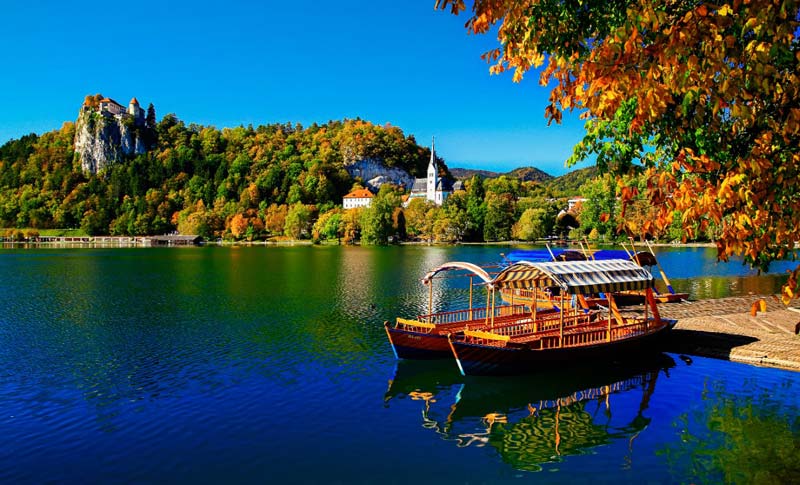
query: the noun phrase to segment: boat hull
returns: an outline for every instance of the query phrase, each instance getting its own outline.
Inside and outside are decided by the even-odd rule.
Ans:
[[[674,325],[676,321],[668,321],[667,325],[649,334],[618,341],[582,347],[535,349],[522,346],[516,347],[512,346],[504,347],[467,343],[459,341],[450,341],[451,350],[463,375],[505,375],[528,374],[547,369],[540,364],[549,363],[560,364],[596,361],[623,360],[649,353],[659,348],[659,343]]]
[[[417,332],[387,327],[386,329],[391,344],[397,358],[402,359],[420,359],[427,360],[452,358],[452,352],[449,345],[447,335],[439,333],[429,333]]]

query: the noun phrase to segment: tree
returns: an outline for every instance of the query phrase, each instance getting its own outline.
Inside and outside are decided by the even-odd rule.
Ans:
[[[290,206],[287,214],[285,220],[284,234],[294,240],[299,239],[302,237],[307,237],[311,228],[311,209],[299,202]]]
[[[586,199],[581,205],[579,216],[580,226],[585,235],[591,231],[596,230],[598,234],[604,237],[614,236],[619,213],[616,195],[616,183],[608,174],[585,183],[581,188],[581,192]]]
[[[145,126],[152,129],[155,128],[157,121],[155,109],[153,103],[149,103],[146,112]]]
[[[488,193],[486,197],[486,212],[484,226],[484,239],[487,241],[503,241],[511,239],[511,230],[515,221],[514,216],[515,210],[513,196],[509,194],[504,194]]]
[[[478,241],[482,239],[484,234],[484,223],[486,214],[485,191],[483,185],[483,179],[477,176],[473,176],[466,184],[467,190],[467,205],[466,209],[470,223],[465,237],[469,240],[474,241]]]
[[[543,238],[547,235],[553,224],[551,220],[548,220],[548,214],[545,209],[529,208],[522,215],[520,219],[512,228],[512,234],[515,239],[530,241]]]
[[[334,239],[340,240],[343,235],[343,210],[336,208],[321,214],[315,223],[312,230],[312,239],[316,242]]]
[[[400,198],[395,188],[388,184],[383,184],[378,193],[372,200],[370,206],[364,209],[361,219],[361,240],[362,244],[373,245],[383,245],[387,244],[390,236],[394,235],[394,226],[393,215],[396,208],[400,206]]]
[[[433,220],[428,218],[428,212],[435,208],[435,204],[423,198],[413,198],[404,211],[405,215],[406,231],[410,238],[430,239],[431,235]]]
[[[553,87],[544,116],[559,123],[563,110],[578,110],[587,121],[585,138],[576,146],[571,162],[594,156],[600,169],[625,174],[633,164],[644,165],[648,182],[645,195],[658,212],[641,230],[666,229],[680,212],[686,236],[690,238],[716,224],[719,258],[741,253],[747,262],[765,268],[772,260],[789,255],[800,238],[800,197],[795,184],[800,175],[800,45],[797,38],[800,5],[798,1],[759,0],[713,3],[665,0],[590,2],[508,2],[504,0],[475,0],[466,28],[473,33],[497,32],[500,46],[483,55],[494,73],[514,70],[513,80],[518,82],[529,69],[543,67],[539,82]],[[437,8],[449,8],[456,14],[466,10],[465,0],[437,0]],[[636,194],[621,190],[621,204],[626,205]]]

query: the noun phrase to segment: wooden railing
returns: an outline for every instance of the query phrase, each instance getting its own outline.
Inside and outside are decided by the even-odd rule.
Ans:
[[[481,326],[474,331],[466,332],[465,341],[476,343],[489,343],[493,345],[504,345],[508,342],[523,343],[528,344],[531,349],[544,349],[578,347],[609,342],[609,331],[606,320],[591,323],[591,314],[575,313],[564,316],[562,338],[560,314],[556,313],[539,319],[535,322],[528,318],[498,325],[493,328]],[[647,322],[643,319],[626,317],[621,325],[612,325],[610,333],[610,341],[620,340],[646,334],[654,329],[652,322]],[[495,340],[495,342],[486,342],[486,340]]]
[[[475,308],[471,309],[442,312],[418,316],[416,320],[436,324],[443,324],[475,320],[486,319],[488,314],[490,319],[492,313],[491,308]],[[494,313],[495,318],[513,315],[523,315],[529,312],[524,304],[510,306],[510,305],[495,306]]]

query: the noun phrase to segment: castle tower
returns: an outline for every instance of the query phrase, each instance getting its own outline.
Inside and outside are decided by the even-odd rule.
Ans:
[[[132,116],[135,120],[143,119],[144,115],[143,111],[140,106],[138,101],[134,96],[129,103],[128,114]]]
[[[435,139],[432,137],[431,156],[427,171],[427,189],[426,198],[430,201],[436,202],[436,189],[438,181],[438,168],[436,163],[435,148]]]

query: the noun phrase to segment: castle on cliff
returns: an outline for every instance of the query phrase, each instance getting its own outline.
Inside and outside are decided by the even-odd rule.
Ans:
[[[120,120],[130,116],[137,125],[145,122],[145,110],[143,110],[135,96],[129,102],[127,109],[123,106],[111,98],[106,97],[94,102],[88,98],[84,101],[83,109],[94,109],[100,114],[107,117],[112,117]]]

